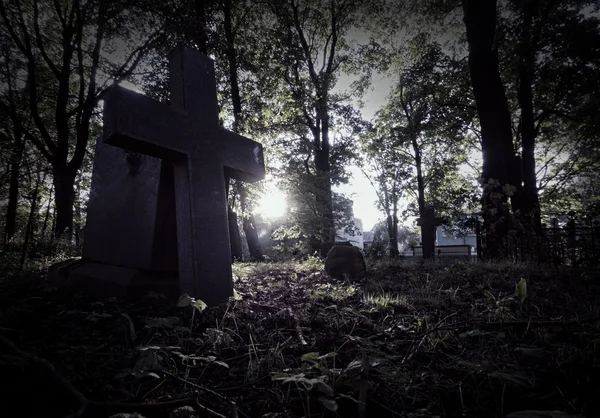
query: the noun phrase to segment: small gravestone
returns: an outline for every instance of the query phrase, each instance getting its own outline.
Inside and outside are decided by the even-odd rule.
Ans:
[[[437,226],[441,225],[443,219],[435,216],[435,209],[431,206],[426,206],[424,212],[423,217],[418,219],[417,223],[421,228],[421,234],[423,257],[425,259],[433,259],[435,255],[435,241],[436,239],[435,234]]]
[[[178,291],[200,299],[210,305],[223,301],[233,293],[225,177],[253,182],[264,178],[264,165],[261,145],[219,126],[214,67],[212,60],[198,52],[179,46],[169,55],[171,94],[170,106],[118,86],[113,87],[105,97],[103,141],[116,148],[98,145],[97,149],[106,154],[102,160],[108,167],[94,167],[96,176],[114,176],[110,180],[96,183],[113,184],[113,199],[127,203],[128,196],[136,205],[121,204],[129,213],[123,213],[122,230],[113,228],[118,216],[113,211],[103,223],[103,208],[110,212],[110,201],[91,205],[84,247],[84,259],[89,265],[71,267],[59,274],[75,276],[80,280],[92,275],[97,282],[99,275],[89,271],[95,268],[106,270],[103,276],[122,277],[123,288],[132,285],[145,270],[171,272],[178,269]],[[127,190],[118,181],[127,175],[134,176],[146,169],[155,174],[159,172],[160,180],[147,174],[145,187]],[[160,214],[174,210],[176,215],[173,222]],[[111,162],[110,153],[126,159],[121,165],[115,160]],[[92,178],[90,202],[94,202],[95,184]],[[120,152],[117,147],[127,150],[132,154]]]

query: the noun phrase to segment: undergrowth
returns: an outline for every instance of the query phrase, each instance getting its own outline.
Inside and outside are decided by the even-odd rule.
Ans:
[[[582,416],[597,416],[600,396],[599,325],[600,282],[598,273],[573,270],[553,270],[524,265],[401,261],[369,263],[367,278],[354,282],[332,280],[322,272],[322,261],[313,257],[306,262],[233,264],[235,297],[215,308],[206,308],[198,301],[183,298],[176,307],[154,293],[134,302],[114,299],[98,300],[47,285],[43,265],[34,265],[20,271],[7,263],[0,279],[0,358],[3,405],[15,404],[23,408],[19,416],[90,416],[107,417],[118,412],[139,413],[146,417],[166,417],[175,408],[187,405],[192,413],[216,417],[504,417],[521,410],[554,410]]]

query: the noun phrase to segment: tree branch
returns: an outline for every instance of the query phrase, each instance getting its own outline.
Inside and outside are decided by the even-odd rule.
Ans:
[[[34,24],[34,31],[37,45],[44,60],[50,69],[57,79],[61,78],[60,77],[60,72],[54,64],[48,55],[43,44],[42,37],[40,32],[39,21],[39,0],[34,0],[34,18],[33,16]]]

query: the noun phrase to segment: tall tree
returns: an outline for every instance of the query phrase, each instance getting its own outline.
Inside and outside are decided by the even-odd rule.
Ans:
[[[295,135],[300,139],[295,146],[295,154],[304,155],[303,161],[297,168],[304,171],[304,180],[312,186],[305,190],[313,197],[312,211],[319,224],[315,234],[318,241],[333,241],[335,237],[334,194],[332,188],[332,179],[335,175],[334,171],[344,168],[333,166],[335,156],[332,147],[335,113],[340,121],[348,110],[340,106],[340,98],[332,93],[341,66],[351,58],[349,47],[344,37],[355,24],[360,11],[360,2],[353,0],[329,0],[325,2],[314,0],[279,0],[271,3],[271,10],[277,21],[271,35],[281,62],[276,64],[277,72],[282,75],[291,97],[281,97],[287,101],[292,100],[289,111],[295,125]]]
[[[510,193],[508,177],[507,162],[514,158],[514,154],[509,107],[500,73],[496,37],[497,0],[484,1],[470,0],[462,0],[462,4],[469,51],[468,58],[473,92],[477,106],[481,131],[482,155],[483,160],[482,175],[482,204],[486,241],[484,251],[486,257],[492,259],[501,256],[501,243],[509,228],[510,214],[508,199]]]
[[[7,88],[9,107],[5,108],[0,105],[0,141],[7,152],[1,160],[7,161],[8,192],[5,216],[3,243],[5,249],[8,249],[11,240],[16,232],[17,224],[17,211],[19,200],[19,182],[22,160],[26,145],[26,141],[21,124],[21,120],[17,117],[18,111],[15,101],[15,95],[10,80],[7,80]]]
[[[47,0],[8,0],[0,3],[0,21],[12,44],[18,52],[12,59],[22,59],[26,64],[26,77],[29,113],[35,126],[24,131],[27,136],[52,167],[55,194],[56,214],[55,233],[72,235],[73,222],[74,183],[88,146],[93,118],[98,103],[111,81],[118,82],[132,74],[151,43],[158,37],[160,29],[147,36],[148,31],[157,25],[152,16],[132,2],[126,10],[120,2],[94,0],[85,2],[78,0],[63,2],[54,2]],[[137,46],[130,48],[123,47],[136,42]]]
[[[233,112],[233,130],[239,133],[243,133],[243,125],[242,100],[239,87],[238,64],[236,45],[237,28],[245,22],[239,20],[249,18],[248,13],[253,6],[252,4],[242,9],[238,22],[233,22],[234,6],[231,0],[223,0],[222,4],[223,16],[223,23],[226,43],[225,52],[228,61],[230,93]],[[248,246],[250,257],[255,260],[259,260],[263,259],[262,253],[255,224],[254,216],[251,211],[248,202],[248,191],[246,186],[243,182],[235,181],[235,190],[239,197],[242,216],[242,224]]]
[[[387,164],[404,164],[406,168],[406,184],[402,189],[402,193],[411,192],[416,201],[415,215],[422,217],[425,211],[426,202],[433,203],[433,185],[437,191],[453,188],[457,189],[455,180],[450,181],[451,175],[467,158],[465,135],[465,127],[473,118],[475,109],[468,91],[468,71],[462,61],[452,59],[444,54],[440,45],[431,41],[426,34],[420,34],[407,43],[403,51],[399,51],[401,67],[397,69],[399,77],[384,107],[377,114],[376,125],[381,133],[385,132],[384,136],[390,137],[394,153],[385,157]],[[381,147],[381,153],[388,154],[386,147]],[[394,184],[391,177],[389,183]]]
[[[553,165],[555,158],[551,156],[549,160],[545,158],[546,151],[554,150],[551,155],[564,152],[566,146],[574,164],[578,159],[574,151],[588,149],[589,141],[595,134],[588,129],[582,136],[572,134],[583,131],[581,127],[592,126],[599,107],[599,101],[591,92],[598,88],[598,66],[600,57],[596,50],[600,46],[599,19],[590,12],[596,4],[592,1],[568,1],[540,0],[510,1],[502,3],[501,31],[505,40],[500,47],[503,57],[503,76],[508,82],[508,93],[513,103],[513,122],[517,135],[516,148],[520,149],[521,165],[514,170],[522,174],[522,188],[518,201],[512,202],[513,209],[525,228],[540,228],[540,214],[539,192],[545,193],[542,186],[548,182],[538,176],[547,172],[548,164]],[[566,164],[564,173],[567,177],[577,174],[568,168],[572,165]],[[564,144],[567,137],[570,144]]]
[[[17,226],[17,211],[19,200],[19,185],[20,170],[26,145],[26,140],[23,127],[24,120],[23,113],[23,98],[26,94],[25,89],[18,83],[18,76],[22,75],[24,65],[21,61],[12,59],[11,45],[8,39],[8,34],[0,31],[0,80],[2,84],[0,91],[0,140],[6,153],[0,157],[7,162],[8,191],[3,242],[6,249],[15,233]]]
[[[377,206],[384,212],[387,235],[387,248],[391,258],[399,256],[398,245],[398,232],[400,200],[404,192],[404,188],[410,176],[411,165],[405,154],[396,146],[396,138],[389,129],[375,127],[363,133],[361,140],[362,144],[361,150],[364,157],[361,168],[375,190],[377,197]]]

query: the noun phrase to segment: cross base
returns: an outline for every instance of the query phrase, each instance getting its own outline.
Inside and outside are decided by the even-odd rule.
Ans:
[[[123,299],[138,300],[146,296],[150,292],[165,295],[165,302],[173,303],[177,301],[180,295],[179,286],[179,278],[177,272],[158,273],[99,263],[84,259],[71,259],[54,264],[49,267],[48,278],[51,284],[63,287],[102,298],[115,297]]]

